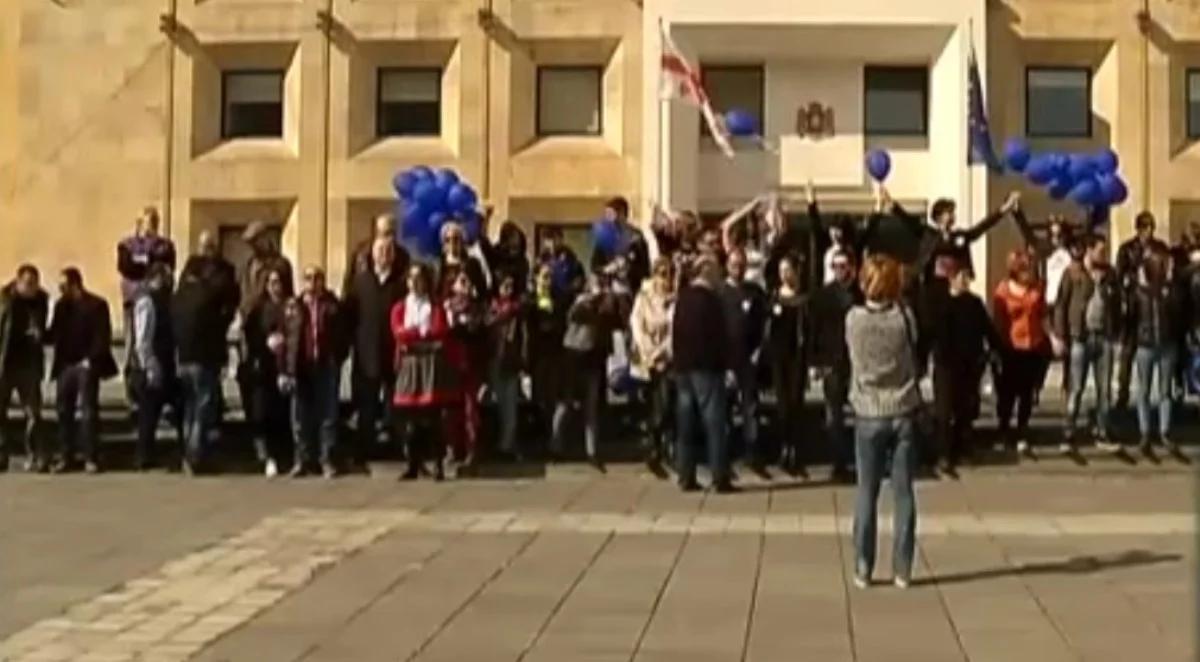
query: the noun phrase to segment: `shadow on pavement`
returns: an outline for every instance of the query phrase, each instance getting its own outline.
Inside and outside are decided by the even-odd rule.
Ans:
[[[942,585],[984,580],[1009,576],[1072,574],[1089,574],[1120,568],[1176,562],[1182,560],[1182,555],[1158,553],[1142,550],[1132,550],[1115,555],[1095,556],[1079,556],[1060,561],[1037,563],[967,572],[932,576],[915,580],[915,585]]]

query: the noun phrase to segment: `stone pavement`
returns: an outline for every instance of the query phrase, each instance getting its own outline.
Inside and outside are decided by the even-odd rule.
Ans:
[[[813,482],[751,480],[738,495],[680,494],[670,484],[618,467],[605,477],[575,468],[551,473],[547,479],[398,484],[388,469],[375,478],[271,482],[244,475],[187,480],[176,475],[0,476],[0,659],[54,661],[200,660],[214,662],[429,660],[513,661],[940,660],[1195,660],[1196,605],[1194,477],[1185,471],[1159,472],[1031,474],[997,468],[966,472],[960,482],[921,482],[917,583],[906,592],[890,587],[887,496],[881,514],[879,585],[863,592],[850,585],[853,488]]]

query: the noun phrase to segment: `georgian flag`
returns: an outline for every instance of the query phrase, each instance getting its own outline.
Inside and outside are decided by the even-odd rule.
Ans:
[[[661,94],[663,99],[680,99],[698,108],[716,144],[727,157],[734,158],[734,151],[730,141],[730,135],[723,122],[714,112],[698,72],[691,66],[672,40],[665,26],[660,22],[660,32],[662,40],[661,79]]]

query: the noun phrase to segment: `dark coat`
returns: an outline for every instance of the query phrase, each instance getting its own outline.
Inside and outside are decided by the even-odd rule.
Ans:
[[[1186,336],[1188,328],[1188,292],[1177,282],[1165,284],[1158,288],[1153,288],[1147,285],[1139,285],[1130,297],[1127,317],[1132,336],[1138,346],[1154,348],[1165,347],[1178,347]]]
[[[727,333],[728,325],[725,319],[725,309],[719,293],[712,288],[693,284],[685,287],[678,295],[674,309],[672,324],[672,367],[680,373],[693,372],[723,373],[735,365],[730,347],[731,343]]]
[[[1084,264],[1076,262],[1070,265],[1063,275],[1053,313],[1053,324],[1056,335],[1065,339],[1075,339],[1083,337],[1085,330],[1085,317],[1088,303],[1097,285]],[[1115,271],[1109,267],[1104,267],[1104,275],[1100,284],[1103,289],[1108,316],[1105,333],[1109,340],[1116,341],[1123,326],[1122,299],[1120,285]]]
[[[501,274],[511,275],[514,279],[516,294],[522,294],[527,290],[530,276],[530,263],[527,253],[527,244],[525,235],[516,224],[510,221],[504,223],[501,228],[500,243],[494,244],[484,236],[479,237],[483,252],[493,276],[492,280],[493,290],[498,288]],[[519,246],[514,249],[504,243],[505,235],[514,234],[519,240]]]
[[[4,377],[4,372],[10,360],[10,353],[17,335],[32,332],[20,356],[11,356],[15,365],[26,366],[35,372],[39,381],[44,371],[44,354],[42,346],[47,332],[46,326],[49,313],[49,297],[45,291],[39,289],[30,302],[31,330],[13,329],[13,306],[17,303],[16,298],[15,283],[10,283],[0,290],[0,377]]]
[[[1004,214],[992,212],[973,226],[963,229],[953,229],[946,233],[907,212],[898,204],[893,204],[893,213],[902,220],[917,243],[917,251],[915,265],[922,276],[927,279],[932,277],[936,258],[945,255],[952,256],[968,269],[973,270],[970,245],[983,236],[994,227],[1004,218]]]
[[[277,252],[261,256],[253,255],[249,260],[238,277],[237,286],[244,307],[243,314],[257,297],[265,292],[266,280],[270,271],[277,270],[282,273],[283,288],[286,296],[294,296],[294,272],[290,261],[280,253]]]
[[[287,308],[286,325],[286,350],[284,370],[288,376],[302,376],[305,370],[331,361],[339,366],[347,354],[348,345],[342,304],[332,292],[327,291],[317,300],[316,313],[320,318],[315,325],[318,331],[314,338],[312,312],[310,308],[308,295],[303,295],[291,300]],[[315,359],[311,352],[315,345]]]
[[[162,237],[143,237],[131,236],[121,241],[117,248],[117,267],[122,279],[121,289],[124,303],[129,304],[134,300],[137,286],[145,280],[151,268],[156,265],[164,265],[173,273],[176,266],[176,251],[174,245],[169,239]]]
[[[290,299],[274,302],[265,296],[260,296],[250,308],[243,323],[243,334],[246,347],[247,362],[253,377],[272,380],[282,372],[284,361],[286,346],[274,352],[268,345],[268,340],[271,335],[276,333],[286,336],[287,327],[286,317]]]
[[[358,245],[352,255],[345,273],[341,292],[343,299],[348,299],[351,295],[355,281],[360,274],[365,272],[370,273],[374,271],[372,254],[373,239],[368,239]],[[392,269],[393,273],[398,274],[401,281],[405,279],[411,264],[411,257],[408,251],[400,242],[394,241],[394,260]]]
[[[100,379],[108,379],[118,374],[118,368],[111,351],[112,335],[110,312],[108,304],[104,299],[86,291],[76,300],[62,298],[56,302],[52,319],[47,335],[47,342],[54,347],[54,357],[51,370],[51,377],[56,378],[67,368],[87,360]]]
[[[862,303],[863,296],[856,282],[844,285],[835,281],[824,285],[815,293],[810,302],[810,324],[812,341],[810,351],[810,359],[813,366],[841,371],[845,374],[849,374],[850,367],[848,350],[845,340],[845,326],[846,316],[853,307]]]
[[[737,368],[745,368],[750,365],[753,354],[761,347],[765,334],[767,315],[767,294],[757,283],[746,281],[737,284],[723,283],[718,290],[725,310],[725,319],[731,344],[731,359]]]
[[[407,293],[407,287],[404,276],[405,272],[393,267],[387,279],[381,282],[372,268],[356,274],[345,294],[344,304],[347,328],[349,332],[353,351],[353,367],[356,374],[369,379],[389,378],[393,373],[395,350],[390,324],[391,311],[397,303],[403,301]]]
[[[179,364],[196,364],[215,369],[224,366],[228,360],[227,334],[238,308],[240,294],[232,265],[220,257],[192,256],[185,266],[172,303],[172,320]]]

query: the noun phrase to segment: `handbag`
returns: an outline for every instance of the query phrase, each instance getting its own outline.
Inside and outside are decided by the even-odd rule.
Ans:
[[[917,378],[917,387],[918,405],[912,416],[915,429],[919,438],[930,441],[936,437],[936,427],[934,417],[929,404],[925,399],[920,387],[920,377]],[[901,307],[901,313],[904,324],[906,338],[912,355],[912,360],[919,376],[922,371],[920,367],[921,363],[919,350],[916,340],[916,334],[911,323],[909,313],[910,309],[906,307]]]

